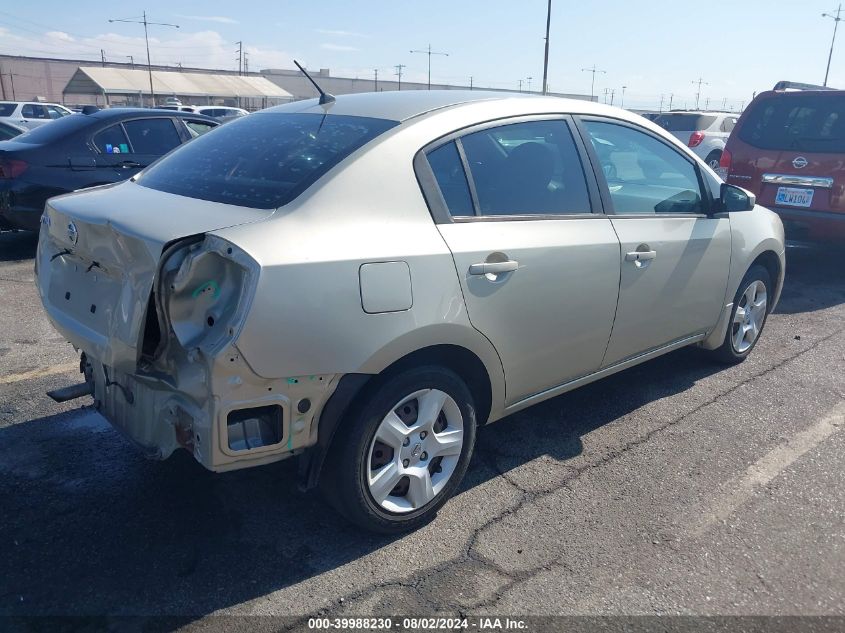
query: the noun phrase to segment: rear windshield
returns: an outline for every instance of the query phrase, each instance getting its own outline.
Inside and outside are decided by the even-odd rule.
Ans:
[[[8,117],[12,115],[16,108],[17,104],[13,103],[0,103],[0,117]]]
[[[754,104],[753,109],[747,113],[739,133],[740,140],[761,149],[780,150],[799,150],[809,152],[845,153],[845,96],[822,96],[810,94],[791,94],[780,97],[766,98]]]
[[[16,142],[41,145],[51,143],[62,139],[70,134],[87,126],[92,124],[92,120],[88,115],[76,114],[71,114],[50,122],[35,128],[15,138]]]
[[[696,131],[708,129],[716,120],[715,116],[695,114],[685,114],[663,114],[656,118],[654,122],[668,131]]]
[[[257,113],[247,117],[242,117],[188,143],[143,172],[137,183],[149,188],[198,199],[263,209],[276,208],[292,200],[334,166],[357,149],[399,123],[391,120],[322,114]]]

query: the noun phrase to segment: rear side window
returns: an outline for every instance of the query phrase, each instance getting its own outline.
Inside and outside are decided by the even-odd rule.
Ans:
[[[756,103],[746,117],[739,132],[739,138],[750,145],[761,149],[840,153],[845,152],[845,97],[839,95],[831,96],[822,96],[810,94],[791,94],[781,97],[766,98]]]
[[[474,208],[464,169],[455,142],[450,142],[427,154],[428,161],[451,216],[474,216]]]
[[[709,129],[716,120],[716,116],[687,113],[672,113],[661,115],[655,119],[655,123],[670,132],[683,131],[701,131]]]
[[[10,103],[0,103],[0,116],[5,117],[12,116],[18,104]]]
[[[181,139],[172,120],[168,118],[153,118],[149,119],[140,119],[127,121],[123,124],[132,146],[133,151],[138,154],[162,155],[181,144]]]
[[[733,130],[735,126],[737,121],[737,117],[726,117],[722,122],[720,129],[722,132],[729,133]]]
[[[560,119],[509,124],[469,134],[460,138],[473,179],[481,215],[537,215],[591,213],[591,207],[583,168],[572,135],[566,122]]]
[[[39,104],[25,104],[22,108],[22,117],[36,119],[46,119],[50,118],[46,108]]]
[[[105,129],[95,135],[93,140],[95,145],[100,152],[106,154],[123,154],[130,153],[130,148],[128,140],[120,124],[116,124]]]
[[[267,112],[240,118],[208,134],[195,139],[142,173],[138,183],[149,188],[194,198],[248,207],[269,209],[278,207],[292,200],[334,166],[356,150],[397,124],[391,120],[337,115]],[[372,182],[361,184],[368,187],[378,187],[378,174],[372,174]]]

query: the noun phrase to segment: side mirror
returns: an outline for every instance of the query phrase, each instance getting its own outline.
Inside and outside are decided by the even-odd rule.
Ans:
[[[724,212],[731,212],[748,211],[753,210],[756,204],[756,196],[752,193],[739,187],[722,182],[720,190],[720,210]]]

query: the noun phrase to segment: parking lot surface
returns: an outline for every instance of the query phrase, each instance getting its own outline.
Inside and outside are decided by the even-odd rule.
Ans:
[[[426,528],[395,539],[364,534],[345,523],[315,494],[297,493],[294,461],[228,474],[210,474],[184,453],[163,462],[146,461],[83,400],[57,406],[43,392],[78,381],[76,354],[45,320],[33,281],[34,238],[24,233],[0,234],[0,515],[0,615],[176,615],[198,620],[216,614],[338,615],[405,614],[684,614],[845,615],[845,343],[845,256],[842,252],[789,249],[785,292],[754,353],[744,364],[729,368],[712,364],[693,349],[678,351],[519,413],[481,430],[474,459],[461,490]]]

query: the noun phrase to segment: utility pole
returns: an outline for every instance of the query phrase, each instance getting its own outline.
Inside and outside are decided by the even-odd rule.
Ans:
[[[531,84],[533,77],[529,77],[531,76],[527,77],[528,92],[530,93],[531,91]]]
[[[615,89],[611,89],[610,92],[610,105],[612,106],[614,101],[615,91]]]
[[[726,105],[727,99],[726,96],[723,100],[722,108],[723,112],[726,108]]]
[[[431,90],[431,56],[436,55],[449,56],[449,54],[444,52],[440,52],[432,51],[431,45],[429,44],[426,50],[411,50],[410,53],[414,53],[427,54],[428,58],[428,90]]]
[[[155,107],[155,97],[151,64],[148,33],[148,26],[167,26],[179,29],[179,25],[167,23],[157,23],[147,21],[146,12],[144,9],[142,16],[142,20],[132,19],[109,19],[109,23],[119,22],[139,24],[143,24],[144,28],[147,58],[147,62],[151,96],[151,105]]]
[[[130,59],[131,69],[135,70],[134,69],[134,57],[131,55],[125,56]]]
[[[244,51],[243,56],[243,73],[244,75],[248,75],[249,71],[249,66],[248,53]]]
[[[827,86],[831,61],[838,25],[838,23],[844,19],[840,17],[842,8],[842,4],[839,4],[835,16],[824,12],[821,17],[827,17],[833,19],[835,23],[826,70],[823,86]]]
[[[104,49],[101,49],[101,63],[102,67],[105,67],[105,64],[106,62]]]
[[[697,84],[696,103],[695,107],[697,111],[698,107],[699,109],[699,105],[701,90],[701,85],[709,85],[709,83],[705,82],[700,78],[691,82],[693,84]]]
[[[624,97],[627,86],[623,85],[622,88],[621,96],[620,107],[624,107]]]
[[[662,94],[660,95],[660,99],[659,110],[658,108],[659,113],[662,112],[663,105],[664,101],[664,95]]]
[[[374,92],[378,92],[378,68],[374,69]]]
[[[238,76],[242,75],[243,71],[243,58],[242,41],[235,42],[238,46],[237,54],[238,54],[237,58],[238,64]]]
[[[518,80],[519,86],[519,92],[522,92],[522,88],[523,80],[521,79]]]
[[[592,74],[591,83],[591,97],[595,96],[594,95],[594,91],[595,77],[596,73],[606,74],[606,71],[597,69],[595,64],[590,68],[582,68],[581,71],[584,72],[589,72]],[[607,91],[605,88],[605,94]]]
[[[673,99],[674,95],[672,94],[670,94],[669,105],[668,110],[671,111],[672,109]]]
[[[548,91],[548,83],[547,79],[548,73],[549,49],[549,42],[550,24],[552,4],[552,0],[548,0],[547,19],[546,28],[545,43],[544,60],[543,77],[542,94],[545,95]]]
[[[469,79],[469,88],[472,92],[473,88],[473,76],[470,76]]]
[[[401,90],[401,82],[403,71],[403,69],[407,66],[403,64],[399,64],[395,66],[396,72],[395,74],[398,76],[398,90],[402,91]]]
[[[607,104],[608,102],[608,97],[609,89],[605,87],[604,90],[604,101],[603,99],[604,104]]]

